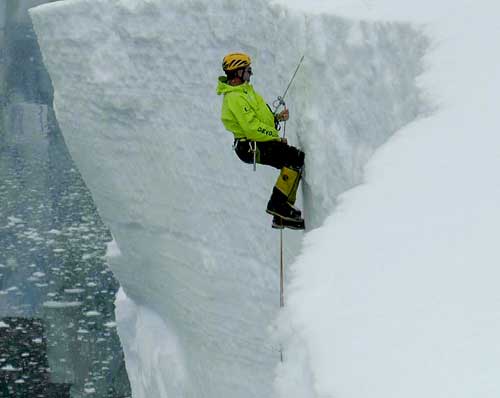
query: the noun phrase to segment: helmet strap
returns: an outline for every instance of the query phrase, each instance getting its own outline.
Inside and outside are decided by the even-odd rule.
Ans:
[[[240,78],[243,82],[248,82],[250,81],[251,73],[248,73],[246,70],[246,68],[242,68],[244,69],[239,69],[241,70],[237,71],[242,73],[238,73]],[[249,75],[248,76],[248,78],[245,78],[245,74]]]

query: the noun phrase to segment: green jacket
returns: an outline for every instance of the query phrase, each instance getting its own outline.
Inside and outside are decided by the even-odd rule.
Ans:
[[[275,126],[273,114],[261,96],[253,90],[252,85],[246,83],[236,86],[228,85],[226,76],[220,76],[217,88],[217,95],[224,95],[222,106],[221,119],[226,129],[234,134],[235,138],[245,138],[249,140],[262,142],[265,141],[279,141],[280,137],[279,133]]]

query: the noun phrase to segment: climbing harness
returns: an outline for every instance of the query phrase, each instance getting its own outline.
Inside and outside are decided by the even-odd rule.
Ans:
[[[252,141],[250,141],[250,150],[252,151],[253,155],[253,170],[255,173],[256,169],[256,160],[257,148],[256,141],[253,141],[253,147],[252,145]]]
[[[256,171],[257,157],[257,148],[256,141],[251,141],[244,139],[235,139],[232,147],[234,151],[236,151],[240,142],[248,142],[249,146],[249,152],[252,152],[253,156],[253,167],[254,171]]]

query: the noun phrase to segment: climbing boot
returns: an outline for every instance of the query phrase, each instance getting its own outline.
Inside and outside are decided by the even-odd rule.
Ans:
[[[277,216],[274,216],[273,219],[272,224],[272,228],[277,229],[282,229],[287,228],[295,230],[304,230],[305,228],[305,223],[303,219],[299,219],[291,221],[289,220],[285,220]]]
[[[283,219],[292,221],[301,219],[301,214],[300,210],[296,209],[287,202],[287,197],[279,190],[275,187],[273,191],[272,195],[268,203],[266,211],[269,214],[283,218]]]

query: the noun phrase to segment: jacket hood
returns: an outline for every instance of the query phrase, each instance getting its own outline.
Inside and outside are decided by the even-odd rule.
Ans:
[[[219,95],[229,93],[229,92],[242,91],[248,90],[250,84],[246,83],[236,86],[232,86],[228,84],[227,83],[227,77],[225,76],[221,76],[218,78],[217,93]]]

